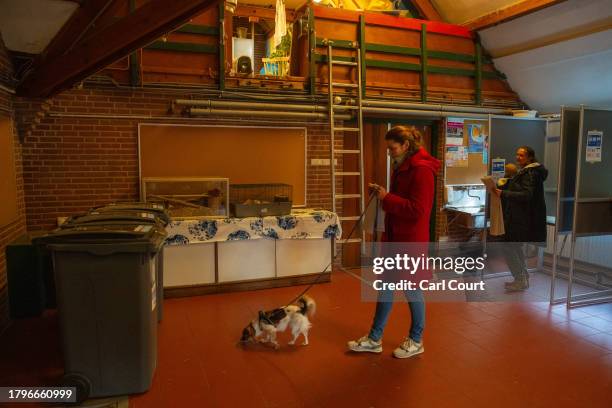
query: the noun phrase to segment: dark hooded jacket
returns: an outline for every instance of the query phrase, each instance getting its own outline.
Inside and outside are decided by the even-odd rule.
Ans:
[[[501,194],[501,198],[504,205],[504,215],[505,241],[512,242],[528,242],[541,243],[546,241],[546,206],[544,196],[544,182],[548,175],[548,170],[542,165],[538,163],[533,163],[519,170],[517,175],[510,180]]]

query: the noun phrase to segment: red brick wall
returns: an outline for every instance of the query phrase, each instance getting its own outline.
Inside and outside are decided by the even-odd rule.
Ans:
[[[197,124],[208,123],[270,125],[270,120],[259,122],[237,120],[189,119],[169,116],[168,109],[173,99],[190,97],[185,91],[165,91],[92,88],[65,92],[47,101],[48,105],[42,110],[40,101],[16,100],[16,108],[22,121],[21,126],[26,135],[23,156],[27,219],[29,230],[54,227],[57,218],[88,209],[92,206],[118,200],[136,199],[138,195],[138,173],[137,126],[139,122],[171,122]],[[327,121],[308,123],[307,172],[307,206],[330,208],[329,168],[325,166],[310,167],[311,158],[329,158],[329,135]],[[116,118],[112,115],[134,115],[154,118]],[[36,118],[32,127],[28,122],[28,118]],[[280,126],[288,124],[274,120]],[[292,123],[297,127],[305,124]]]
[[[9,325],[7,281],[6,274],[6,264],[5,251],[6,245],[25,232],[25,219],[22,168],[21,147],[17,135],[16,130],[14,134],[15,159],[17,183],[18,219],[6,225],[0,225],[0,334]],[[8,89],[12,89],[12,66],[5,48],[1,36],[0,39],[0,84]],[[0,117],[4,118],[9,117],[14,118],[13,95],[0,87]]]

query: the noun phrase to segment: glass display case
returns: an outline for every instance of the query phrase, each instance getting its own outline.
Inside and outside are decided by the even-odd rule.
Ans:
[[[229,179],[216,177],[198,178],[170,177],[146,177],[141,179],[141,200],[145,202],[153,202],[162,203],[166,206],[171,218],[177,220],[204,217],[229,217]]]
[[[275,216],[287,215],[291,213],[292,203],[292,195],[293,189],[291,185],[279,183],[261,183],[259,184],[232,184],[230,190],[230,206],[232,215],[239,218],[246,217]]]

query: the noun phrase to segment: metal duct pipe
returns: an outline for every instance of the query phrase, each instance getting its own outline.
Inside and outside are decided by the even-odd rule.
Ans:
[[[202,107],[212,109],[216,108],[225,109],[239,108],[242,109],[254,109],[258,110],[279,108],[285,111],[321,112],[325,114],[328,110],[327,106],[315,105],[286,104],[270,103],[228,101],[206,100],[188,100],[180,99],[175,101],[175,105]]]
[[[363,112],[366,114],[380,114],[389,116],[410,117],[438,118],[445,117],[459,117],[480,119],[484,119],[488,118],[488,115],[484,113],[473,113],[459,112],[443,111],[421,110],[396,109],[392,108],[363,107]]]
[[[233,110],[209,108],[210,109],[200,108],[190,108],[189,110],[190,114],[200,116],[210,116],[214,115],[231,116],[258,117],[294,118],[309,119],[314,119],[329,120],[327,113],[311,112],[277,111],[255,110]],[[335,115],[335,118],[341,120],[351,120],[351,115]]]
[[[415,112],[415,116],[431,116],[432,113],[436,113],[436,116],[484,117],[488,114],[510,114],[511,110],[496,108],[490,108],[446,105],[438,104],[426,104],[403,102],[399,102],[372,100],[363,100],[364,113],[373,112],[383,112],[378,110],[388,108],[410,112]],[[321,112],[323,113],[328,111],[327,105],[297,104],[284,104],[230,101],[200,100],[178,99],[174,103],[182,106],[196,106],[208,108],[216,108],[229,109],[233,108],[254,109],[270,109],[281,108],[284,110],[303,112]],[[337,106],[335,110],[345,110],[354,109],[353,105]],[[418,112],[428,112],[427,115],[418,114]],[[452,113],[450,114],[441,115],[442,112]]]
[[[218,109],[211,108],[207,109],[201,108],[190,108],[189,111],[192,115],[205,116],[213,115],[236,116],[249,116],[268,117],[291,118],[316,119],[328,120],[328,116],[326,113],[310,112],[289,112],[273,111],[255,110],[251,111]],[[411,110],[387,108],[363,107],[364,113],[379,114],[401,117],[413,117],[436,118],[456,116],[479,119],[486,119],[489,115],[483,114],[456,112],[431,111],[419,110]],[[340,120],[350,120],[352,117],[346,114],[336,114],[334,117]]]
[[[396,108],[432,111],[453,112],[485,114],[511,114],[511,111],[507,109],[493,108],[462,106],[435,104],[428,104],[404,102],[398,102],[374,100],[363,100],[362,105],[366,107]]]

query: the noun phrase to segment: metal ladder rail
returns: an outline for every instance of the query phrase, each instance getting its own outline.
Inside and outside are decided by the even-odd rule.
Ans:
[[[362,213],[365,209],[364,178],[363,169],[364,169],[363,146],[363,116],[362,101],[361,60],[360,49],[355,46],[356,58],[356,62],[350,61],[333,61],[333,42],[327,41],[328,51],[327,57],[328,67],[328,98],[330,129],[330,161],[332,186],[332,209],[336,213],[336,199],[355,198],[359,199],[359,212]],[[333,83],[333,65],[349,66],[353,66],[357,68],[357,84],[345,83]],[[359,194],[336,194],[336,176],[359,176]],[[356,172],[336,172],[335,167],[336,154],[359,154],[358,164],[359,170]],[[358,149],[335,149],[335,133],[338,132],[358,132]],[[357,113],[357,128],[335,126],[335,109],[350,110],[355,110]],[[356,100],[356,105],[348,107],[344,105],[339,105],[335,103],[335,97],[334,88],[343,88],[356,89],[357,93]],[[347,241],[350,242],[361,242],[361,253],[365,254],[365,231],[362,231],[361,238],[354,238]],[[346,221],[355,220],[359,218],[358,216],[341,216],[339,221]]]

